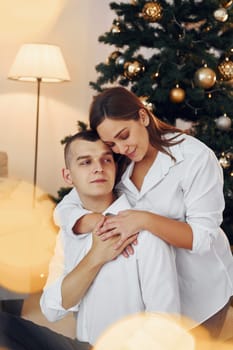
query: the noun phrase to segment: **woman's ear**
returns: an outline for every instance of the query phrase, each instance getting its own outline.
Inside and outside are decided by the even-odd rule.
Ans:
[[[71,178],[70,170],[66,168],[63,168],[62,171],[62,175],[65,182],[69,185],[73,185],[72,176]]]
[[[139,110],[139,115],[141,123],[142,123],[145,127],[149,125],[150,119],[149,121],[149,116],[146,110],[142,108],[140,109]]]

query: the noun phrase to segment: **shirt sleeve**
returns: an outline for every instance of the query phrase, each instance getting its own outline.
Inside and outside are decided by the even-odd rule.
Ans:
[[[68,194],[64,196],[62,200],[59,202],[54,211],[54,218],[55,224],[68,233],[68,231],[72,233],[72,229],[75,223],[83,216],[91,212],[85,209],[83,209],[80,198],[79,197],[77,191],[73,188]]]
[[[78,304],[73,307],[68,309],[64,309],[62,305],[62,300],[61,289],[62,283],[64,276],[61,276],[54,282],[48,286],[44,288],[44,290],[40,299],[40,304],[41,310],[44,315],[50,322],[54,322],[61,319],[62,318],[67,314],[70,312],[77,312],[79,308],[79,304]]]
[[[211,248],[212,242],[221,233],[220,226],[222,222],[222,214],[224,209],[223,180],[223,172],[214,153],[210,149],[206,148],[194,157],[189,163],[183,183],[184,197],[186,209],[186,222],[191,226],[193,233],[193,241],[192,252],[202,254],[208,252]]]
[[[64,309],[62,305],[62,300],[61,289],[62,283],[64,278],[67,273],[65,265],[66,265],[65,261],[64,248],[62,233],[60,232],[57,237],[54,253],[49,265],[49,272],[48,277],[40,301],[40,306],[42,312],[49,321],[53,322],[58,320],[64,317],[68,313],[72,311],[78,311],[78,305],[69,309]]]
[[[143,299],[145,306],[145,310],[148,312],[161,312],[171,314],[180,314],[180,301],[178,283],[175,259],[175,251],[172,247],[159,238],[146,231],[142,231],[139,236],[139,240],[136,251],[138,263],[139,275],[141,286]]]

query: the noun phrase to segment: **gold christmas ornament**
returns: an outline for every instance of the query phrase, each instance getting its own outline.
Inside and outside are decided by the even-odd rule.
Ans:
[[[205,28],[204,27],[204,32],[209,32],[210,31],[212,27],[209,25]]]
[[[117,58],[123,54],[119,51],[115,51],[111,53],[107,59],[107,64],[108,64],[112,61],[116,61]]]
[[[142,16],[146,21],[151,22],[155,22],[159,20],[162,16],[162,13],[163,9],[161,5],[157,2],[147,2],[144,6],[142,10]]]
[[[220,2],[223,7],[226,8],[230,7],[232,5],[233,1],[232,0],[228,1],[230,0],[221,0]]]
[[[233,160],[233,153],[232,152],[228,152],[224,155],[226,155],[227,159],[232,160]]]
[[[217,128],[220,130],[226,131],[230,129],[231,127],[231,120],[226,114],[225,112],[223,116],[221,116],[215,120]]]
[[[180,103],[184,101],[185,97],[185,95],[186,95],[184,90],[177,85],[175,88],[171,89],[169,96],[171,101],[174,103]]]
[[[227,81],[233,79],[233,61],[232,61],[227,57],[225,60],[218,65],[218,69],[222,78]]]
[[[149,101],[149,97],[147,96],[140,96],[139,98],[143,104],[145,108],[146,108],[150,111],[153,112],[155,109],[154,104],[150,102]]]
[[[111,32],[115,34],[120,33],[121,31],[121,26],[119,21],[115,20],[111,28]]]
[[[211,69],[207,67],[201,67],[203,68],[198,69],[195,74],[194,77],[194,81],[196,86],[206,89],[208,89],[212,87],[215,84],[216,80],[216,76],[215,72]]]
[[[138,77],[139,75],[145,71],[145,66],[140,62],[136,60],[132,61],[129,61],[125,62],[124,67],[124,76],[130,80],[131,80]]]
[[[228,157],[223,156],[221,158],[220,156],[219,162],[222,167],[222,168],[226,169],[230,167],[231,163],[229,159],[226,158]]]
[[[215,9],[213,16],[214,14],[215,19],[220,22],[226,22],[228,18],[228,14],[226,9],[224,8],[220,8],[216,10]]]
[[[159,72],[156,72],[152,74],[151,77],[154,81],[155,80],[159,77]]]

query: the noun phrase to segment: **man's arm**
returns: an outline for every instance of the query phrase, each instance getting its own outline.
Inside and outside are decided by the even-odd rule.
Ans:
[[[85,241],[78,242],[73,238],[68,237],[63,231],[58,234],[55,250],[49,266],[49,275],[40,300],[41,309],[43,313],[49,321],[54,322],[61,318],[70,311],[78,311],[79,303],[95,278],[97,274],[105,262],[115,258],[120,253],[113,248],[114,244],[114,239],[107,242],[103,242],[94,233],[91,247],[89,251],[84,257],[82,252],[86,245],[89,248],[91,236],[82,237]]]

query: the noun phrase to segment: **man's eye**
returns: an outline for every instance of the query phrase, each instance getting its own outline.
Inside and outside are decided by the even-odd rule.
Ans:
[[[105,158],[104,161],[106,163],[112,163],[113,161],[113,159],[111,158]]]
[[[79,163],[81,165],[89,165],[91,162],[88,160],[86,160]]]

